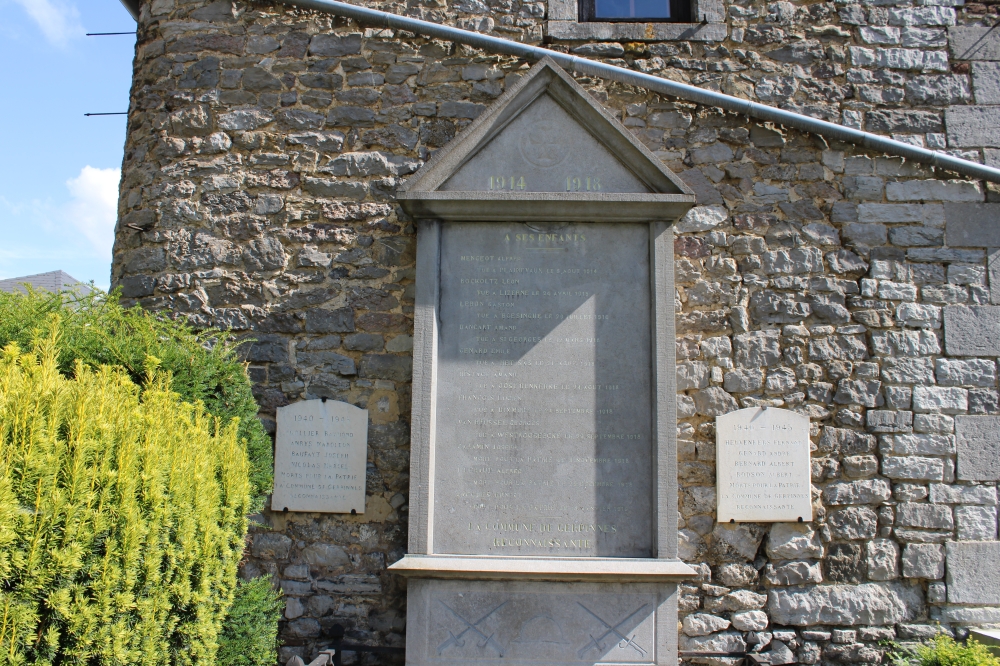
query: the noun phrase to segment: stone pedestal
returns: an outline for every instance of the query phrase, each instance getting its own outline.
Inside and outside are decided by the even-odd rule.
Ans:
[[[390,569],[408,578],[407,663],[676,664],[676,583],[695,573],[677,558],[673,250],[672,222],[695,202],[689,190],[553,63],[543,61],[409,181],[399,200],[418,223],[409,554]]]

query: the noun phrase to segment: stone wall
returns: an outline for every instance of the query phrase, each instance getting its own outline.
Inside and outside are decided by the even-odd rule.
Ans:
[[[1000,274],[991,285],[984,240],[952,240],[954,224],[984,214],[964,208],[992,196],[985,184],[956,179],[923,166],[604,81],[578,79],[697,192],[700,204],[678,226],[676,254],[682,554],[703,576],[682,588],[683,650],[731,650],[769,642],[790,661],[877,662],[882,638],[914,638],[979,622],[1000,622],[1000,611],[977,602],[946,604],[944,542],[997,539],[996,485],[956,481],[956,420],[967,414],[998,414],[996,352],[945,355],[944,312],[989,320],[991,311],[945,309],[1000,300]],[[406,589],[385,568],[405,553],[415,237],[413,224],[392,201],[395,188],[528,68],[525,62],[265,3],[153,0],[142,5],[112,278],[128,301],[254,337],[246,355],[265,422],[273,427],[274,408],[294,400],[326,396],[370,409],[368,501],[364,516],[265,513],[271,530],[256,530],[243,575],[273,574],[287,596],[282,655],[313,656],[323,632],[340,622],[353,640],[402,645]],[[976,159],[990,159],[992,107],[947,108],[961,102],[990,103],[988,63],[956,63],[960,40],[982,28],[953,29],[950,53],[944,27],[997,6],[911,5],[899,3],[734,3],[727,6],[729,39],[723,44],[698,42],[555,44],[594,57],[941,147],[946,144]],[[813,419],[814,523],[715,525],[713,415],[761,403],[801,410]],[[544,35],[545,4],[467,0],[447,6],[434,1],[379,7],[534,42]],[[1000,49],[988,34],[973,55],[1000,58]],[[950,123],[963,112],[974,120]]]

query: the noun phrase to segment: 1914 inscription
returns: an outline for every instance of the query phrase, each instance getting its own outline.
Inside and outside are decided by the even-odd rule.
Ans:
[[[434,551],[438,553],[648,557],[651,551],[651,432],[648,225],[492,223],[488,224],[446,223],[442,226],[440,315]]]
[[[747,408],[716,417],[717,447],[717,520],[721,522],[738,521],[761,522],[812,521],[810,487],[810,446],[808,417],[787,410],[774,408]]]
[[[276,512],[281,510],[341,513],[364,513],[367,454],[368,411],[343,402],[330,400],[308,400],[277,408],[274,487],[271,506]]]

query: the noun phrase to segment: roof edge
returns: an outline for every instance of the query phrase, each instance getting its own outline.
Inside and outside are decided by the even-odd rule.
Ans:
[[[955,172],[965,176],[1000,183],[1000,169],[898,141],[882,136],[721,93],[576,56],[479,33],[332,0],[278,0],[283,4],[351,18],[361,23],[403,30],[460,43],[490,51],[523,57],[535,61],[549,57],[565,69],[644,88],[707,106],[720,108],[760,120],[790,127]],[[136,4],[139,0],[121,0]]]
[[[122,4],[136,22],[138,22],[139,18],[139,0],[120,0]]]

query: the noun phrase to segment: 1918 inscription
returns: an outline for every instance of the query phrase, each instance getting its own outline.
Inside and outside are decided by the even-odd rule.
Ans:
[[[651,451],[648,226],[624,224],[489,224],[445,223],[442,228],[440,318],[434,547],[436,553],[646,557],[651,553]]]

